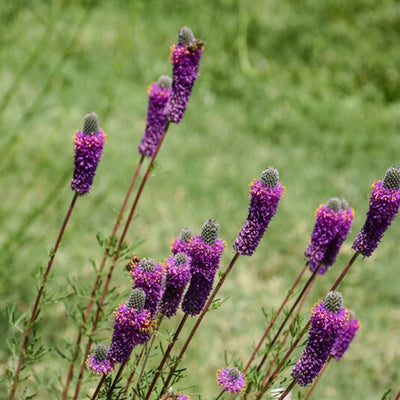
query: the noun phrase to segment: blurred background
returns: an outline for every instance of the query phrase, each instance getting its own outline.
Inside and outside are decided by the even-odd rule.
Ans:
[[[170,75],[169,50],[180,27],[186,25],[206,44],[198,75],[183,123],[170,128],[128,234],[130,244],[142,240],[136,254],[162,261],[169,255],[169,242],[187,225],[198,234],[205,219],[214,218],[220,223],[221,237],[228,242],[221,269],[225,269],[233,255],[232,244],[248,212],[248,184],[270,164],[278,169],[287,194],[253,258],[240,257],[219,295],[227,300],[222,307],[206,316],[184,360],[187,376],[179,387],[196,400],[216,397],[215,371],[235,359],[246,361],[267,324],[261,308],[269,312],[278,307],[304,263],[304,254],[314,223],[314,210],[331,197],[344,197],[356,213],[352,230],[335,265],[314,286],[303,314],[307,318],[311,304],[323,297],[353,253],[351,244],[365,220],[371,183],[383,178],[387,167],[399,164],[400,78],[400,3],[393,0],[368,0],[284,1],[273,0],[157,1],[153,0],[47,1],[3,0],[0,10],[0,166],[1,170],[0,247],[2,270],[0,281],[0,360],[2,376],[6,365],[12,365],[6,340],[22,336],[17,326],[8,324],[5,306],[15,304],[17,313],[29,312],[38,287],[34,276],[45,266],[73,194],[69,186],[73,170],[73,134],[82,127],[83,117],[88,111],[96,111],[109,138],[90,194],[79,199],[56,258],[48,292],[67,300],[44,303],[37,332],[50,352],[36,369],[30,387],[42,398],[62,387],[54,371],[67,371],[68,362],[59,354],[66,354],[78,331],[65,310],[86,303],[86,298],[73,293],[72,286],[78,282],[84,293],[92,284],[94,275],[91,260],[98,265],[103,253],[96,240],[97,231],[109,235],[139,158],[137,148],[145,126],[147,107],[147,87],[161,75]],[[362,322],[362,329],[339,364],[332,362],[313,395],[315,399],[379,399],[390,389],[398,393],[400,378],[399,220],[394,221],[374,254],[368,259],[359,258],[340,287],[346,303]],[[126,299],[131,286],[122,261],[113,277],[114,292],[110,310]],[[110,338],[112,319],[104,320],[98,340]],[[165,324],[172,331],[179,318]],[[88,375],[87,389],[97,384]]]

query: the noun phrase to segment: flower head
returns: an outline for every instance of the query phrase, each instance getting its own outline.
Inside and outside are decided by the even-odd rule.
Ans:
[[[335,341],[331,351],[330,355],[336,359],[337,361],[341,359],[343,355],[348,348],[352,340],[353,340],[361,326],[360,321],[355,318],[351,318],[342,329],[339,333]]]
[[[188,245],[188,252],[191,259],[191,275],[190,284],[182,303],[182,310],[192,316],[199,314],[203,308],[211,291],[216,273],[219,267],[220,258],[225,248],[225,242],[218,237],[219,228],[215,220],[206,220],[203,226],[201,235],[194,235]]]
[[[157,263],[153,259],[142,258],[139,264],[135,264],[130,271],[130,274],[133,280],[133,288],[142,288],[146,295],[146,299],[144,308],[150,311],[151,317],[154,318],[156,313],[157,307],[161,297],[163,273],[163,269],[162,265]]]
[[[153,326],[150,317],[149,311],[145,309],[141,309],[133,308],[132,305],[140,306],[144,302],[139,298],[144,295],[140,289],[134,289],[128,301],[120,305],[114,313],[114,331],[112,337],[111,345],[109,349],[109,356],[115,363],[123,363],[127,361],[134,347],[140,344],[144,344],[150,339],[150,335]]]
[[[162,400],[189,400],[191,399],[187,396],[181,393],[175,394],[171,387],[164,396],[159,399]]]
[[[81,195],[89,193],[99,161],[102,155],[103,148],[106,140],[106,134],[99,128],[98,121],[98,117],[96,113],[92,112],[85,116],[83,131],[77,131],[73,138],[75,150],[74,163],[75,166],[71,186],[72,190]]]
[[[234,250],[240,254],[250,256],[254,253],[269,224],[270,221],[276,212],[278,204],[285,190],[279,181],[279,173],[274,167],[268,167],[262,174],[260,179],[253,181],[250,186],[250,202],[248,216],[239,233],[233,245]]]
[[[246,385],[246,381],[244,375],[236,367],[230,367],[225,369],[221,369],[217,371],[217,384],[222,387],[225,392],[236,393],[243,391]]]
[[[176,314],[178,308],[182,298],[184,290],[190,279],[190,259],[185,253],[181,252],[176,254],[174,257],[171,257],[166,260],[166,286],[160,303],[159,310],[160,312],[169,318]]]
[[[176,238],[170,243],[171,251],[174,255],[181,252],[188,254],[188,250],[187,248],[190,241],[194,234],[191,228],[183,228],[180,233],[180,236]]]
[[[349,318],[348,311],[342,305],[342,296],[340,292],[332,292],[328,293],[324,301],[320,301],[312,308],[311,327],[307,344],[302,356],[290,373],[300,386],[305,386],[312,382],[318,374],[327,360],[331,351],[333,345],[339,333],[343,329]]]
[[[169,121],[179,124],[182,119],[188,103],[194,83],[197,77],[197,73],[202,52],[204,48],[204,42],[194,38],[192,31],[188,27],[183,27],[178,34],[178,43],[172,46],[171,51],[171,62],[173,66],[173,78],[171,95],[165,107],[164,114]]]
[[[384,234],[397,214],[400,206],[400,168],[396,167],[392,167],[387,170],[384,181],[376,181],[372,186],[372,191],[370,197],[369,209],[365,223],[363,227],[357,236],[352,246],[353,249],[368,257],[374,252]]]
[[[107,346],[103,344],[97,344],[94,350],[94,354],[90,356],[87,361],[87,366],[91,369],[93,373],[100,374],[107,374],[114,369],[114,363],[109,357],[109,350]]]
[[[149,94],[147,118],[146,127],[140,144],[139,145],[138,149],[141,155],[149,157],[153,156],[154,152],[157,147],[166,125],[167,120],[164,114],[164,108],[169,98],[171,89],[171,78],[167,76],[161,76],[158,81],[152,84],[149,88]]]
[[[311,236],[311,240],[305,252],[305,255],[310,266],[310,270],[314,272],[319,266],[318,273],[323,274],[326,272],[328,267],[334,264],[340,248],[347,236],[350,230],[354,216],[354,210],[348,206],[347,202],[343,199],[331,198],[326,205],[319,206],[316,211],[316,220],[313,231]]]

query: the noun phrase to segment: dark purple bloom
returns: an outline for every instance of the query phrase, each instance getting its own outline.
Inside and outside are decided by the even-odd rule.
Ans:
[[[147,119],[146,127],[140,144],[138,148],[141,155],[145,156],[152,157],[157,146],[164,131],[167,121],[164,115],[164,108],[170,96],[171,78],[162,75],[158,81],[149,86],[149,95]]]
[[[109,351],[108,347],[103,344],[98,344],[94,350],[94,354],[89,357],[86,364],[91,369],[93,373],[100,374],[107,374],[114,369],[114,363],[109,357]]]
[[[166,260],[166,286],[160,303],[159,310],[160,312],[169,318],[176,314],[178,308],[182,298],[184,290],[190,279],[190,258],[187,257],[185,253],[177,253],[175,257],[171,257]]]
[[[118,307],[114,314],[114,331],[112,337],[111,345],[109,349],[109,356],[112,361],[116,363],[123,363],[128,360],[133,349],[137,345],[146,343],[150,338],[150,333],[152,329],[152,322],[148,310],[144,309],[140,311],[129,306],[127,301]]]
[[[330,355],[336,359],[337,361],[340,360],[343,355],[348,348],[351,342],[357,333],[361,326],[359,320],[355,318],[349,320],[339,333],[338,337],[337,337],[332,349]]]
[[[226,392],[234,393],[238,393],[244,390],[246,385],[246,381],[244,376],[237,368],[232,367],[224,369],[217,370],[217,384]]]
[[[162,294],[162,290],[163,268],[161,264],[157,264],[154,260],[143,258],[139,264],[133,265],[130,274],[133,280],[133,288],[140,288],[144,290],[146,297],[144,308],[150,311],[151,318],[155,318],[158,304]]]
[[[268,226],[270,221],[276,212],[278,204],[286,189],[278,181],[279,177],[277,169],[270,167],[264,171],[261,179],[255,180],[250,184],[250,202],[248,216],[239,233],[233,245],[234,250],[241,255],[251,256],[256,249]],[[264,179],[266,173],[271,176],[267,179],[273,178],[273,182]]]
[[[332,347],[339,333],[343,328],[347,322],[349,317],[348,312],[345,308],[341,306],[341,301],[337,303],[337,299],[334,299],[333,306],[328,304],[327,297],[324,301],[320,301],[312,308],[311,327],[307,344],[302,356],[293,369],[291,374],[296,381],[300,386],[305,386],[312,382],[318,374],[329,357]],[[336,294],[337,292],[329,292],[327,296],[332,293]]]
[[[372,186],[372,190],[370,200],[369,209],[365,223],[363,227],[357,236],[352,246],[352,248],[363,255],[368,257],[373,253],[384,234],[397,214],[400,206],[400,188],[397,186],[393,187],[385,185],[385,181],[376,181]]]
[[[98,126],[98,116],[94,113],[89,113],[85,118],[84,127],[84,131],[77,131],[73,138],[75,149],[74,163],[75,167],[71,184],[71,189],[81,195],[89,193],[99,161],[102,155],[103,148],[106,140],[106,134]],[[90,123],[86,123],[88,119]],[[94,124],[91,120],[95,120]],[[93,128],[97,130],[92,130]]]
[[[218,238],[218,229],[214,230],[215,226],[218,225],[214,220],[209,220],[203,225],[202,236],[195,235],[189,243],[188,248],[189,254],[191,258],[191,278],[189,287],[184,297],[182,304],[182,310],[189,315],[194,316],[200,313],[204,306],[211,291],[215,275],[218,269],[221,255],[225,248],[225,242]]]
[[[340,248],[347,236],[350,230],[354,216],[354,211],[344,202],[338,199],[330,199],[326,205],[322,205],[318,207],[315,213],[316,219],[310,242],[305,252],[305,255],[310,266],[310,270],[314,272],[319,266],[318,273],[324,275],[328,267],[334,264]],[[332,200],[339,202],[339,207],[335,207],[331,206]],[[342,204],[346,204],[345,208],[339,208]]]
[[[179,124],[181,121],[191,94],[193,85],[196,79],[200,60],[204,46],[203,41],[194,38],[193,34],[188,27],[183,27],[178,35],[178,43],[172,46],[170,59],[173,66],[173,78],[171,95],[165,108],[164,114],[169,121]]]

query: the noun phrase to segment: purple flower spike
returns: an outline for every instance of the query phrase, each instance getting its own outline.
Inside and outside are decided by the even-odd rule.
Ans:
[[[109,359],[109,351],[108,347],[103,344],[97,344],[94,350],[94,354],[89,357],[86,364],[91,369],[93,373],[100,374],[107,374],[113,370],[114,366],[114,362]]]
[[[326,205],[322,205],[318,207],[315,213],[316,219],[310,242],[305,252],[305,255],[310,266],[310,270],[315,272],[319,265],[318,274],[325,274],[329,266],[333,265],[339,252],[341,246],[349,233],[354,217],[354,210],[348,206],[346,201],[342,199],[331,198]]]
[[[160,400],[189,400],[191,399],[187,396],[181,393],[175,394],[173,390],[170,388],[166,394],[166,395],[160,398]]]
[[[144,308],[150,311],[151,318],[155,318],[158,304],[161,298],[162,290],[163,268],[161,264],[157,264],[154,260],[143,258],[140,263],[133,266],[130,272],[130,274],[133,280],[133,288],[140,288],[144,290],[146,297]]]
[[[224,369],[217,370],[217,384],[226,392],[234,393],[238,393],[244,390],[246,385],[246,381],[244,376],[237,368],[232,367]]]
[[[191,278],[189,287],[184,297],[182,304],[182,310],[186,313],[192,316],[198,315],[203,308],[211,291],[216,273],[219,267],[220,258],[225,248],[226,243],[218,237],[218,223],[214,220],[208,220],[203,226],[202,235],[194,235],[188,246],[188,251],[191,258]]]
[[[279,178],[279,172],[274,168],[269,166],[263,173],[261,178],[252,182],[250,186],[250,202],[248,216],[239,233],[233,245],[234,250],[241,255],[251,256],[256,249],[268,226],[270,221],[276,212],[278,204],[286,189],[278,182]]]
[[[116,363],[123,363],[128,360],[133,349],[137,345],[146,343],[150,338],[150,334],[152,330],[152,322],[149,313],[146,309],[140,310],[130,307],[129,306],[129,302],[125,302],[117,308],[114,314],[114,330],[111,345],[109,349],[109,357]]]
[[[99,161],[102,155],[103,148],[106,140],[106,134],[98,127],[98,116],[93,111],[85,116],[83,131],[77,131],[73,138],[75,149],[74,163],[75,167],[71,184],[71,189],[81,195],[89,193]]]
[[[149,86],[149,95],[147,119],[146,127],[140,144],[138,148],[140,154],[148,157],[152,157],[163,133],[167,122],[166,118],[164,115],[164,108],[170,96],[171,86],[171,78],[165,76],[161,76],[158,81]]]
[[[177,313],[177,310],[182,299],[184,290],[190,279],[190,258],[187,257],[185,253],[177,253],[175,257],[171,257],[166,260],[166,285],[159,308],[160,312],[169,318]]]
[[[400,189],[399,185],[400,169],[396,167],[392,167],[387,172],[384,180],[375,182],[372,186],[369,209],[365,223],[363,227],[357,236],[352,246],[353,249],[359,252],[364,256],[369,257],[377,247],[384,234],[397,214],[400,206]]]
[[[340,360],[345,352],[348,348],[352,340],[353,340],[361,326],[360,321],[355,318],[351,318],[347,323],[340,332],[334,344],[330,354],[333,357],[338,361]]]
[[[168,120],[177,124],[181,122],[188,103],[197,74],[199,64],[204,46],[204,42],[194,38],[193,34],[189,28],[183,26],[178,35],[178,43],[172,46],[170,59],[173,66],[173,78],[171,95],[165,108],[164,113]]]
[[[341,292],[329,292],[324,301],[320,301],[312,308],[311,327],[307,344],[302,356],[290,373],[300,386],[308,386],[318,374],[327,360],[337,337],[340,332],[346,324],[349,318],[348,310],[341,306],[342,302]]]

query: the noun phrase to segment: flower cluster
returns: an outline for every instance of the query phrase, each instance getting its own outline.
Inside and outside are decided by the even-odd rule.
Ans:
[[[352,246],[352,248],[359,252],[364,256],[368,257],[373,253],[388,227],[397,214],[400,206],[400,168],[396,167],[392,167],[387,170],[384,181],[376,181],[372,186],[372,191],[370,197],[370,201],[369,210],[367,214],[367,218],[363,227],[357,236]]]
[[[141,141],[138,147],[139,153],[144,156],[152,157],[157,147],[166,125],[167,120],[164,114],[164,108],[170,96],[171,89],[171,78],[167,76],[161,76],[158,81],[150,85],[149,90],[148,110],[146,127]]]
[[[270,221],[276,212],[278,204],[285,190],[279,181],[279,173],[274,167],[268,167],[262,174],[260,179],[253,181],[250,186],[250,202],[248,216],[239,233],[233,245],[234,250],[241,255],[251,256],[256,249],[267,228]]]
[[[336,359],[337,361],[341,359],[343,355],[348,348],[352,340],[353,340],[361,326],[360,321],[355,318],[351,318],[345,325],[339,333],[332,348],[330,355]]]
[[[349,317],[348,311],[342,305],[342,297],[340,292],[329,292],[323,301],[318,302],[312,309],[311,327],[307,344],[302,356],[293,369],[291,374],[299,385],[305,386],[312,382],[318,374],[327,360],[338,335],[348,321]]]
[[[166,261],[166,278],[165,289],[158,310],[169,318],[176,314],[183,295],[183,293],[190,279],[190,258],[185,253],[181,252],[172,257],[168,258]]]
[[[192,316],[198,315],[202,310],[212,289],[215,275],[219,267],[220,258],[225,248],[226,243],[218,237],[219,231],[219,225],[215,220],[209,219],[203,225],[201,235],[194,235],[188,245],[188,252],[191,258],[191,278],[189,287],[182,302],[182,310],[186,313]]]
[[[194,38],[192,31],[186,27],[182,27],[178,35],[178,43],[172,46],[170,59],[173,66],[173,78],[171,94],[164,110],[164,114],[169,121],[178,124],[181,122],[189,100],[195,80],[197,79],[197,73],[204,45],[203,41]]]
[[[221,369],[217,371],[217,384],[226,392],[234,393],[238,393],[244,390],[246,386],[246,381],[244,375],[237,368],[233,367],[228,367],[230,368]]]
[[[176,238],[172,241],[170,245],[172,254],[176,254],[182,252],[186,254],[190,254],[188,252],[188,244],[193,236],[194,234],[191,228],[183,228],[180,233],[180,236]]]
[[[133,279],[133,288],[139,288],[143,289],[146,295],[146,301],[144,307],[146,309],[150,312],[151,318],[155,318],[158,304],[160,300],[162,292],[163,268],[161,264],[157,264],[153,259],[142,258],[140,262],[133,265],[130,271],[131,278]]]
[[[314,272],[318,269],[318,274],[324,274],[329,266],[334,264],[340,248],[347,236],[350,230],[354,216],[354,210],[348,206],[347,202],[343,199],[331,198],[326,205],[319,206],[316,211],[316,220],[313,231],[311,236],[311,240],[305,252],[305,255],[309,264],[310,270]]]
[[[74,163],[75,166],[71,186],[72,190],[81,195],[89,193],[99,161],[102,155],[103,149],[106,139],[106,135],[99,127],[98,117],[96,113],[91,112],[85,116],[83,131],[77,131],[73,138],[75,150]]]
[[[113,370],[114,366],[114,361],[110,359],[109,352],[109,348],[103,344],[97,344],[94,350],[94,354],[89,357],[86,364],[94,373],[99,374],[107,374]]]

